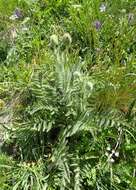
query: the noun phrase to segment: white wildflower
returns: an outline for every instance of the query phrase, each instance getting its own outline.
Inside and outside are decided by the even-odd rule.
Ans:
[[[106,5],[105,4],[101,4],[100,9],[99,7],[100,11],[101,12],[105,12],[106,10]]]

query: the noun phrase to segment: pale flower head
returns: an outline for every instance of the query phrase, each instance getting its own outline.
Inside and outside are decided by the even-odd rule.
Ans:
[[[54,34],[50,36],[50,42],[51,46],[57,46],[59,44],[59,40],[57,35]]]
[[[67,32],[65,33],[64,34],[62,38],[63,43],[66,45],[70,45],[72,43],[72,39],[71,35]]]
[[[106,5],[103,3],[102,3],[99,8],[100,12],[105,12],[106,10]]]

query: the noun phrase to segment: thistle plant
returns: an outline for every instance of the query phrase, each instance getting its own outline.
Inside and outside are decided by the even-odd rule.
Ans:
[[[118,1],[76,1],[71,0],[59,1],[24,1],[26,0],[19,1],[11,0],[11,2],[0,0],[0,28],[0,101],[0,189],[5,190],[87,190],[122,190],[126,189],[131,190],[136,190],[136,182],[135,178],[136,174],[135,164],[136,156],[136,132],[135,128],[136,118],[136,83],[135,79],[136,67],[135,52],[136,54],[135,41],[135,0],[127,1],[122,0]]]

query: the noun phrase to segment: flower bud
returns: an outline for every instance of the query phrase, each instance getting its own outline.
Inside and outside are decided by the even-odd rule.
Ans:
[[[95,26],[96,30],[100,30],[102,25],[100,21],[98,20],[97,19],[94,23],[94,28]]]
[[[58,36],[54,34],[50,36],[50,43],[52,47],[57,46],[58,46],[59,43]]]
[[[69,33],[65,33],[62,38],[63,43],[65,46],[69,46],[72,42],[72,39],[70,34]]]

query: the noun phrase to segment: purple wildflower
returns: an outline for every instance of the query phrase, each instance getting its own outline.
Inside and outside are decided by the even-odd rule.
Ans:
[[[9,17],[11,20],[15,20],[21,18],[22,18],[23,15],[22,14],[21,10],[17,8],[16,9],[13,14]]]
[[[20,9],[18,8],[17,7],[14,13],[17,17],[17,18],[21,18],[22,17],[22,13]]]
[[[100,29],[102,25],[100,21],[98,20],[97,19],[94,23],[94,25],[97,31],[98,30]]]

